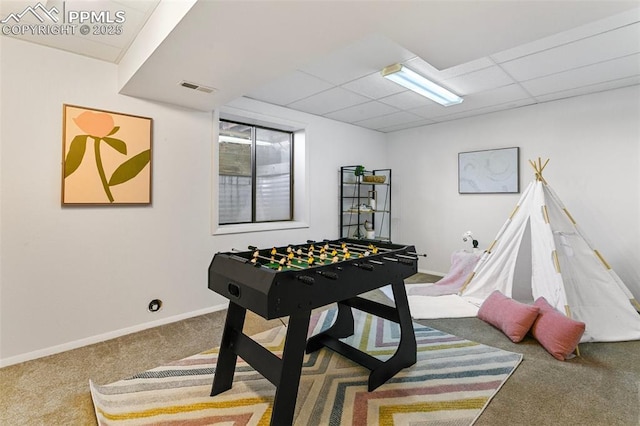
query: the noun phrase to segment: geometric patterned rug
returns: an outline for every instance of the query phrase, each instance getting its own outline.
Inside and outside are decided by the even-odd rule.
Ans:
[[[414,323],[418,351],[416,364],[403,370],[372,392],[366,391],[369,370],[325,348],[305,356],[297,400],[294,424],[303,426],[314,425],[472,425],[477,418],[522,360],[522,355],[483,345]],[[99,425],[179,425],[184,426],[207,425],[269,425],[275,386],[238,358],[232,388],[214,397],[209,397],[218,353],[217,348],[136,375],[108,385],[89,384]],[[344,341],[382,360],[394,354],[399,337],[399,325],[354,309],[355,333]],[[251,337],[277,355],[282,353],[286,328],[281,326]],[[318,333],[332,325],[336,310],[328,310],[312,315],[309,336]]]

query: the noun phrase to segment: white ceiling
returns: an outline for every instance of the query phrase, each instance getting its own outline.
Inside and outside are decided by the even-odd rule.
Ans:
[[[384,132],[425,125],[632,85],[640,84],[640,3],[636,1],[410,1],[404,2],[388,1],[212,1],[198,0],[123,84],[120,93],[202,110],[213,110],[240,96],[244,96]],[[170,6],[170,1],[109,1],[91,3],[93,8],[117,10],[127,7],[126,37],[117,42],[91,38],[42,40],[34,36],[31,41],[118,63],[147,17],[150,22]],[[464,103],[445,108],[380,77],[380,69],[401,62],[464,97]],[[217,89],[211,94],[186,89],[178,84],[182,79]],[[3,1],[0,16],[5,17],[7,9]]]

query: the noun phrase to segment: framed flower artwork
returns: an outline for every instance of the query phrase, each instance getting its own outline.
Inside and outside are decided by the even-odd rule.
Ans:
[[[130,204],[151,204],[152,119],[133,115],[94,109],[64,104],[63,109],[63,154],[62,177],[62,205],[107,205]]]

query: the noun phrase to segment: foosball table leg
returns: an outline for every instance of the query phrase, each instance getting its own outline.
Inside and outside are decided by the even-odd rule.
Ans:
[[[403,280],[391,283],[397,314],[397,321],[400,327],[400,338],[397,350],[394,355],[377,368],[372,371],[369,378],[368,388],[370,392],[383,384],[401,370],[415,364],[417,360],[417,345],[407,298]]]
[[[399,279],[391,283],[395,304],[394,308],[371,300],[355,297],[338,302],[338,313],[334,323],[330,328],[310,338],[307,343],[307,354],[324,347],[328,348],[371,370],[368,382],[368,390],[373,391],[403,369],[416,363],[417,357],[417,347],[414,330],[403,280]],[[358,309],[399,324],[400,338],[395,354],[385,361],[380,360],[339,340],[354,334],[354,320],[352,308]]]
[[[234,347],[238,333],[242,332],[246,315],[246,309],[230,301],[229,305],[222,338],[212,387],[211,396],[214,396],[231,388],[232,386],[237,357]]]
[[[279,379],[276,388],[270,425],[291,425],[293,421],[305,349],[311,311],[296,314],[290,315],[282,357],[282,366]]]
[[[312,337],[307,341],[306,352],[311,353],[316,351],[325,346],[326,338],[328,336],[333,339],[339,339],[351,336],[354,332],[354,320],[352,308],[338,301],[337,305],[338,311],[333,325],[323,332]]]
[[[263,346],[242,333],[247,310],[230,301],[212,387],[211,396],[218,395],[232,387],[237,358],[239,356],[272,383],[276,386],[276,390],[271,415],[271,425],[291,425],[293,421],[306,343],[311,311],[304,311],[292,314],[289,318],[282,356],[278,357]]]

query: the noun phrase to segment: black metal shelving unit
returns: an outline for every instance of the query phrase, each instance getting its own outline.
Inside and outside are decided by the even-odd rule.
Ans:
[[[367,170],[357,165],[355,166],[344,166],[340,168],[340,198],[339,202],[340,214],[340,237],[391,242],[391,183],[392,173],[391,169],[381,169]],[[384,175],[384,182],[371,181],[379,178]],[[367,227],[371,227],[373,232],[367,232]]]

